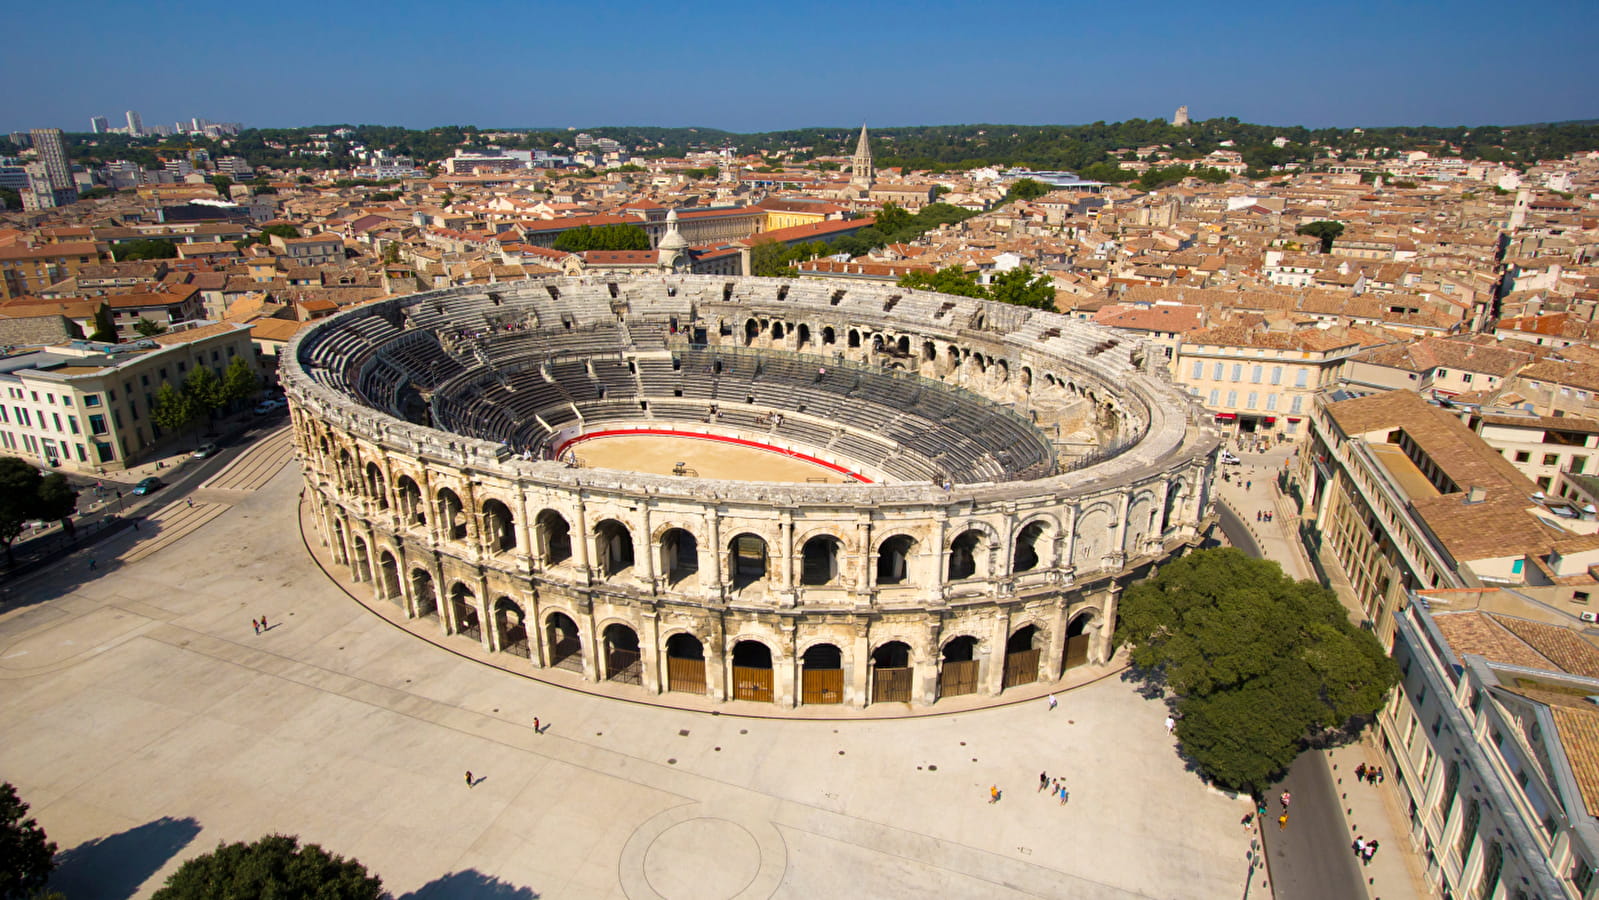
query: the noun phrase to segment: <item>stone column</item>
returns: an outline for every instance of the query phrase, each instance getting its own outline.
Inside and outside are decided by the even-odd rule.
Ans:
[[[580,582],[585,585],[592,584],[594,574],[591,565],[591,543],[593,538],[588,532],[586,504],[580,496],[576,508],[576,525],[574,538],[571,542],[576,555]]]
[[[782,656],[773,659],[774,675],[774,701],[780,706],[791,708],[799,706],[801,677],[800,672],[801,660],[797,650],[797,631],[794,620],[785,618],[780,625],[776,651]]]
[[[645,502],[640,504],[641,534],[642,547],[639,540],[635,540],[634,555],[636,568],[642,560],[642,583],[652,594],[657,590],[656,575],[658,561],[657,556],[658,552],[652,536],[651,503]]]
[[[1068,621],[1067,610],[1070,604],[1070,595],[1056,594],[1054,602],[1054,608],[1051,615],[1050,638],[1045,650],[1043,677],[1049,681],[1055,681],[1062,677],[1066,637],[1065,633]]]
[[[480,639],[485,651],[492,653],[499,650],[500,639],[492,617],[492,603],[486,578],[480,570],[475,580],[476,594],[476,603],[480,627]]]
[[[582,635],[584,645],[588,651],[582,654],[584,666],[584,676],[589,682],[598,683],[602,680],[601,658],[604,652],[603,642],[595,627],[593,606],[591,601],[585,600],[581,609],[577,610],[580,614],[576,623]]]
[[[845,682],[845,704],[855,708],[864,708],[868,701],[871,666],[869,624],[859,620],[854,626],[855,632],[851,654],[852,659],[849,679]]]
[[[647,609],[642,614],[640,624],[640,662],[643,688],[650,694],[660,694],[662,690],[662,668],[664,655],[660,646],[659,629],[659,613],[652,609]]]
[[[924,706],[930,706],[936,702],[940,659],[940,640],[942,632],[937,624],[929,623],[924,634],[921,647],[912,646],[911,661],[913,668],[913,701]]]
[[[982,677],[982,693],[990,696],[1000,694],[1003,689],[1006,649],[1010,627],[1010,615],[1007,609],[1000,608],[995,610],[992,628],[992,636],[988,642],[989,655],[987,671]]]
[[[517,494],[517,502],[515,531],[517,544],[519,551],[517,565],[518,570],[525,573],[535,568],[542,569],[542,565],[534,566],[532,561],[540,559],[541,550],[533,545],[534,530],[529,519],[526,493],[519,484]]]
[[[868,519],[857,523],[857,541],[859,549],[860,566],[857,573],[856,586],[857,595],[854,599],[856,603],[865,603],[870,596],[875,580],[872,549],[872,522]]]
[[[721,599],[723,595],[722,562],[720,518],[720,511],[713,508],[708,519],[709,547],[702,549],[702,557],[705,549],[709,551],[710,565],[706,566],[702,560],[700,567],[701,581],[712,596]],[[709,571],[709,582],[704,577]]]
[[[447,635],[452,633],[453,604],[450,602],[449,585],[445,577],[441,560],[435,550],[430,556],[429,565],[434,581],[435,604],[442,634]]]
[[[1102,664],[1110,660],[1113,650],[1114,624],[1116,620],[1117,608],[1122,587],[1120,581],[1112,580],[1106,588],[1099,619],[1099,631],[1092,643],[1090,662]]]

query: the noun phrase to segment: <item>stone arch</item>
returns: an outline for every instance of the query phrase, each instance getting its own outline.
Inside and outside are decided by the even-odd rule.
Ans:
[[[464,504],[458,494],[450,487],[441,487],[436,494],[436,502],[438,510],[440,530],[444,538],[459,541],[466,539],[467,529],[464,514]]]
[[[1168,483],[1166,499],[1163,508],[1159,532],[1163,535],[1172,528],[1174,519],[1180,514],[1183,505],[1187,499],[1189,489],[1187,481],[1182,478],[1177,478]]]
[[[827,705],[843,703],[844,677],[843,654],[838,645],[826,640],[811,644],[801,655],[801,702],[806,705]]]
[[[1058,529],[1057,524],[1048,516],[1039,516],[1027,521],[1016,533],[1012,555],[1012,573],[1021,573],[1047,567],[1053,564],[1051,548]]]
[[[482,506],[485,536],[489,550],[493,553],[505,553],[516,549],[517,541],[514,517],[509,506],[499,499],[488,499]]]
[[[753,346],[756,340],[760,335],[762,330],[759,323],[756,319],[752,318],[747,320],[745,327],[744,342],[745,346]]]
[[[432,574],[424,568],[416,568],[411,571],[411,594],[416,617],[438,617],[438,597]]]
[[[341,488],[346,491],[359,491],[359,481],[353,457],[348,448],[340,448],[336,463],[337,480]]]
[[[703,642],[695,635],[685,630],[666,636],[664,645],[667,673],[666,690],[702,695],[709,693],[706,675],[706,656]]]
[[[558,511],[548,508],[539,512],[535,518],[535,543],[547,566],[554,566],[570,560],[572,556],[571,528],[566,518]]]
[[[387,480],[381,468],[374,462],[368,462],[365,468],[365,491],[367,495],[376,501],[379,509],[387,510],[390,506],[387,488]]]
[[[878,542],[875,554],[875,584],[890,586],[914,582],[912,578],[914,571],[913,561],[919,548],[919,542],[911,535],[900,533],[887,536]]]
[[[676,526],[670,526],[658,531],[657,545],[659,554],[658,571],[663,575],[669,585],[675,585],[696,574],[699,568],[699,551],[697,538],[690,530]]]
[[[732,675],[733,700],[752,700],[758,702],[773,702],[775,698],[773,687],[773,665],[774,655],[766,642],[756,639],[738,639],[733,644],[729,655]]]
[[[583,647],[579,629],[575,619],[563,611],[555,610],[546,614],[544,619],[546,638],[546,645],[549,649],[549,665],[581,672]]]
[[[455,626],[455,633],[465,635],[481,641],[481,626],[477,609],[475,592],[463,582],[457,581],[452,586],[450,592],[451,611]]]
[[[371,560],[367,543],[364,537],[360,535],[353,535],[351,542],[351,569],[355,582],[372,582],[373,575],[371,567]]]
[[[818,534],[806,540],[801,547],[801,585],[810,586],[822,586],[836,583],[841,575],[840,562],[842,554],[843,543],[837,536],[830,534]]]
[[[784,324],[780,321],[774,321],[771,326],[771,337],[773,341],[777,341],[782,340],[786,332]]]
[[[1002,687],[1009,688],[1038,681],[1041,654],[1044,632],[1036,623],[1026,623],[1013,630],[1007,640],[1005,656],[1005,669]]]
[[[1114,513],[1106,504],[1096,504],[1083,511],[1074,525],[1075,540],[1072,555],[1072,564],[1080,571],[1095,571],[1102,566],[1104,558],[1111,550],[1110,541],[1114,526]]]
[[[532,656],[525,612],[521,606],[509,597],[501,596],[495,600],[493,617],[498,645],[501,651],[525,658]]]
[[[767,541],[761,536],[748,532],[742,532],[730,539],[727,545],[728,556],[726,578],[732,590],[740,590],[766,580],[769,572],[769,553]]]
[[[398,562],[393,553],[386,549],[379,553],[378,560],[378,575],[379,593],[384,599],[403,605],[404,596],[400,583]]]
[[[593,531],[596,548],[596,563],[602,577],[613,577],[631,569],[635,561],[635,551],[631,530],[622,522],[613,518],[606,518],[595,524]]]
[[[1093,642],[1101,627],[1100,609],[1094,608],[1086,608],[1073,614],[1067,624],[1062,663],[1062,671],[1091,662]]]
[[[871,652],[871,702],[910,702],[912,698],[914,675],[912,648],[908,642],[896,639],[884,642]]]
[[[419,484],[409,475],[401,475],[396,483],[397,500],[402,520],[406,525],[425,525],[427,521],[426,507]]]
[[[836,344],[837,338],[835,329],[831,326],[824,326],[821,331],[821,345],[826,346]]]
[[[1136,556],[1142,552],[1142,546],[1146,538],[1157,530],[1160,507],[1154,492],[1145,490],[1138,493],[1133,499],[1128,508],[1123,550],[1130,556]]]
[[[630,625],[624,622],[613,622],[604,626],[600,633],[603,652],[601,659],[603,666],[601,673],[602,679],[634,684],[642,684],[641,653],[637,631]]]
[[[939,653],[939,697],[949,697],[977,693],[980,673],[980,661],[978,655],[981,645],[980,638],[967,634],[953,635],[941,645]]]
[[[801,350],[808,346],[812,343],[811,329],[807,323],[800,323],[795,327],[796,345],[796,349]]]
[[[949,582],[985,576],[989,573],[990,535],[986,529],[978,527],[968,527],[953,538],[949,546],[949,555],[946,575]]]

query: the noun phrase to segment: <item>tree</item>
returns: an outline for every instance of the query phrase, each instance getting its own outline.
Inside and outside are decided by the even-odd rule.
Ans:
[[[786,244],[774,239],[755,241],[751,246],[751,271],[754,276],[775,277],[793,274],[789,264],[794,258],[790,248]]]
[[[44,475],[32,463],[17,457],[0,457],[0,543],[5,547],[8,565],[13,562],[12,545],[21,534],[25,523],[34,520],[61,520],[65,528],[76,507],[76,495],[63,475],[55,473]]]
[[[587,226],[567,230],[558,235],[553,244],[554,249],[569,252],[581,252],[591,250],[647,250],[651,248],[650,236],[642,227],[635,225],[608,225],[599,227]]]
[[[1036,199],[1050,192],[1050,188],[1042,182],[1028,178],[1022,178],[1012,184],[1002,201],[1002,203],[1018,200],[1026,201]]]
[[[260,230],[260,234],[265,237],[276,236],[288,239],[297,238],[301,236],[297,227],[293,225],[285,223],[276,223],[264,226]]]
[[[152,419],[156,426],[165,431],[180,432],[195,419],[199,411],[192,397],[174,388],[170,382],[164,382],[156,394],[151,413]]]
[[[94,321],[94,330],[90,336],[90,340],[111,343],[115,343],[120,340],[108,304],[102,304],[96,311]]]
[[[1297,228],[1295,233],[1316,238],[1321,242],[1321,252],[1325,254],[1331,252],[1334,242],[1344,232],[1344,226],[1341,222],[1326,220],[1321,220],[1302,225]]]
[[[1313,582],[1289,579],[1276,563],[1251,558],[1235,548],[1200,551],[1164,565],[1157,576],[1129,588],[1120,604],[1117,640],[1132,646],[1131,663],[1148,685],[1174,693],[1180,717],[1177,734],[1183,750],[1211,780],[1224,787],[1259,793],[1287,768],[1309,740],[1374,714],[1397,679],[1397,668],[1371,633],[1355,627],[1333,593]]]
[[[913,221],[912,215],[893,202],[889,202],[884,204],[875,217],[875,227],[886,233],[891,233],[911,225]]]
[[[228,402],[225,390],[225,383],[209,368],[202,365],[193,369],[183,383],[182,392],[194,406],[196,419],[201,413],[209,418],[220,408]]]
[[[260,390],[261,382],[259,377],[243,356],[236,356],[224,371],[222,378],[222,391],[226,403],[233,403],[249,400]]]
[[[9,188],[0,187],[0,208],[11,210],[21,209],[22,203],[20,193],[13,189]]]
[[[273,834],[251,843],[220,844],[216,850],[185,862],[153,896],[154,900],[212,900],[216,898],[274,897],[289,900],[376,900],[383,895],[381,878],[370,874],[360,862],[331,854],[314,843],[300,847],[296,836]]]
[[[37,896],[55,867],[56,843],[47,840],[46,834],[33,818],[27,816],[30,806],[20,800],[14,785],[0,782],[0,900],[21,900]]]
[[[898,281],[899,286],[909,288],[976,298],[986,298],[987,292],[973,277],[968,275],[958,266],[950,266],[933,272],[913,271],[902,276]]]
[[[231,197],[230,190],[234,183],[232,179],[225,175],[216,175],[211,179],[211,183],[221,198],[228,199]]]
[[[152,337],[166,332],[168,329],[165,324],[157,322],[142,317],[135,322],[134,327],[135,332],[144,337]]]
[[[1023,266],[999,274],[993,277],[988,288],[990,299],[1005,303],[1039,309],[1056,311],[1054,283],[1048,276],[1041,274],[1035,275],[1030,267]]]
[[[174,241],[163,239],[145,239],[121,242],[111,247],[115,261],[133,261],[177,258],[177,249]]]

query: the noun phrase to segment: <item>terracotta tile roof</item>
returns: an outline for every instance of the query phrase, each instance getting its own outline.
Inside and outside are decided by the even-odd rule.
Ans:
[[[1599,649],[1566,627],[1498,614],[1489,614],[1495,621],[1534,649],[1561,671],[1589,678],[1599,678]]]
[[[1551,705],[1550,709],[1563,748],[1589,815],[1599,814],[1599,710],[1567,705]]]
[[[1496,618],[1480,611],[1444,611],[1434,610],[1431,615],[1434,623],[1456,655],[1477,655],[1496,663],[1545,670],[1554,668],[1553,662],[1499,623]]]

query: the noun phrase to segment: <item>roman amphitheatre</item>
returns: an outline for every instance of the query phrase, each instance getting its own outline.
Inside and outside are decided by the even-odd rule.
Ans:
[[[434,623],[441,638],[470,639],[505,667],[533,675],[557,673],[648,701],[691,696],[729,711],[874,706],[936,712],[946,697],[1002,702],[1015,687],[1058,683],[1075,667],[1109,661],[1119,591],[1167,558],[1196,544],[1213,519],[1210,483],[1219,439],[1160,370],[1154,349],[1127,335],[1051,313],[883,285],[665,274],[622,278],[557,278],[427,292],[351,309],[300,332],[281,365],[311,514],[330,557],[394,616]]]

